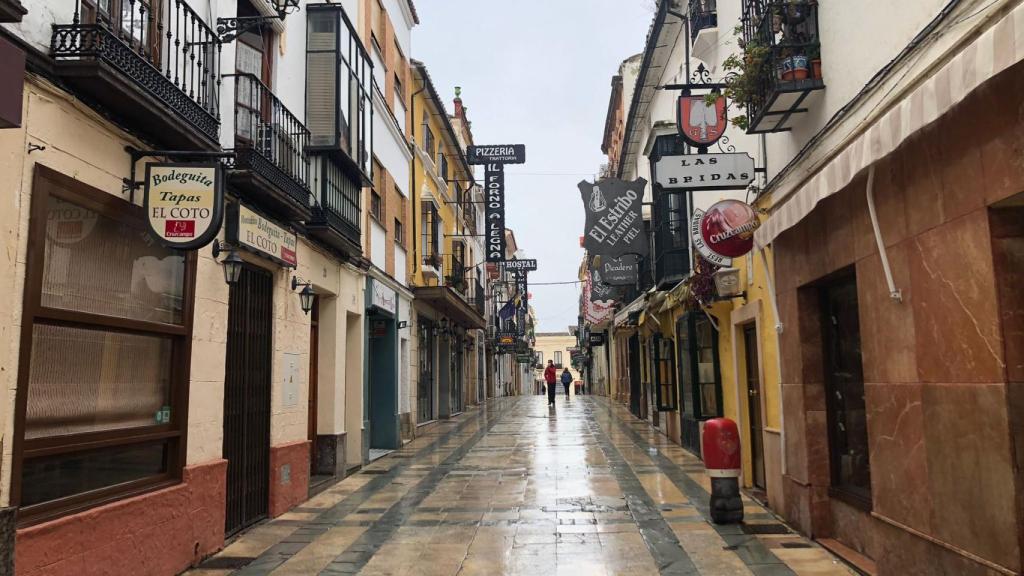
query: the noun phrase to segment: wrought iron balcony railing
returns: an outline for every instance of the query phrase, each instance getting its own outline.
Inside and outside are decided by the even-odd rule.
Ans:
[[[138,118],[137,104],[126,99],[120,92],[100,83],[103,74],[89,66],[102,63],[119,73],[119,83],[133,86],[165,106],[214,144],[218,138],[220,119],[219,111],[221,42],[208,24],[183,0],[166,0],[158,3],[145,0],[121,0],[120,12],[108,14],[98,8],[80,8],[83,4],[77,1],[71,24],[54,24],[51,40],[51,54],[58,63],[58,72],[72,77],[83,84],[90,81],[91,96],[116,112]],[[157,133],[156,137],[168,137],[172,135]],[[141,126],[143,132],[153,126]]]
[[[233,78],[235,83],[235,129],[236,169],[253,171],[281,191],[294,202],[298,210],[309,211],[310,201],[309,177],[310,173],[310,161],[306,149],[311,134],[306,127],[259,78],[252,74],[238,73],[224,76]]]
[[[361,205],[360,201],[361,191],[360,182],[353,180],[331,155],[325,154],[311,154],[311,178],[315,203],[307,227],[310,232],[338,249],[359,255],[361,246]]]
[[[742,28],[744,39],[744,69],[742,90],[747,96],[748,133],[761,133],[787,131],[791,128],[788,123],[792,116],[807,111],[803,106],[806,98],[814,91],[824,88],[821,71],[817,0],[743,0]]]
[[[689,0],[689,23],[691,38],[691,42],[695,41],[700,31],[703,30],[717,27],[717,4],[716,0]]]

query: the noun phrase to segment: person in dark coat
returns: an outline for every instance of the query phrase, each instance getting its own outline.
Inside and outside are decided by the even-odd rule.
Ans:
[[[561,376],[561,382],[564,388],[565,394],[567,401],[570,397],[570,386],[573,381],[573,377],[568,368],[565,368]]]
[[[546,368],[544,374],[548,395],[548,405],[552,407],[555,403],[555,398],[556,370],[552,360],[549,360]]]

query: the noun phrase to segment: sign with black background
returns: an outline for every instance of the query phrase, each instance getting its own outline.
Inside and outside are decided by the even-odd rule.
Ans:
[[[526,328],[526,315],[529,305],[528,290],[527,271],[519,271],[514,273],[516,274],[516,287],[521,297],[519,309],[517,311],[517,326],[519,335],[524,337]]]
[[[472,165],[479,165],[495,163],[504,164],[521,164],[525,163],[525,145],[518,144],[516,145],[480,145],[468,146],[467,151],[467,162]]]
[[[586,213],[586,223],[584,233],[584,247],[590,254],[615,257],[631,254],[646,256],[649,250],[648,239],[644,229],[642,213],[643,196],[647,181],[641,178],[631,182],[614,179],[606,179],[593,183],[582,181],[578,185]]]
[[[502,164],[491,163],[486,165],[485,174],[485,188],[486,202],[485,206],[486,236],[486,262],[503,262],[505,258],[506,243],[505,236],[504,168]]]
[[[619,289],[616,287],[597,282],[595,276],[596,272],[591,270],[592,283],[590,295],[591,302],[607,302],[617,300],[619,296]]]
[[[638,280],[638,258],[633,255],[628,255],[618,258],[596,255],[591,258],[590,271],[595,274],[593,278],[596,285],[601,283],[612,286],[634,286]]]

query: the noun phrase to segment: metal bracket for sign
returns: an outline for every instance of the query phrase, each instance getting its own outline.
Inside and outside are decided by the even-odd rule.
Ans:
[[[139,150],[127,145],[124,150],[130,155],[131,161],[129,177],[122,180],[123,184],[122,190],[129,193],[129,200],[133,205],[136,190],[146,184],[136,179],[136,165],[140,159],[148,157],[163,157],[175,160],[182,160],[194,158],[235,158],[235,152],[199,151],[161,150]]]

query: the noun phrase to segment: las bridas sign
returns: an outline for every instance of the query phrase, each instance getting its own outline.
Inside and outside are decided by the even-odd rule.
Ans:
[[[656,162],[656,182],[665,189],[709,190],[714,189],[744,189],[753,181],[755,173],[754,159],[746,153],[717,153],[715,154],[700,154],[665,156]]]
[[[222,168],[219,163],[198,164],[192,163],[154,163],[146,163],[144,195],[144,209],[151,234],[164,246],[179,249],[194,249],[204,246],[214,239],[220,230],[223,218],[223,193]]]

